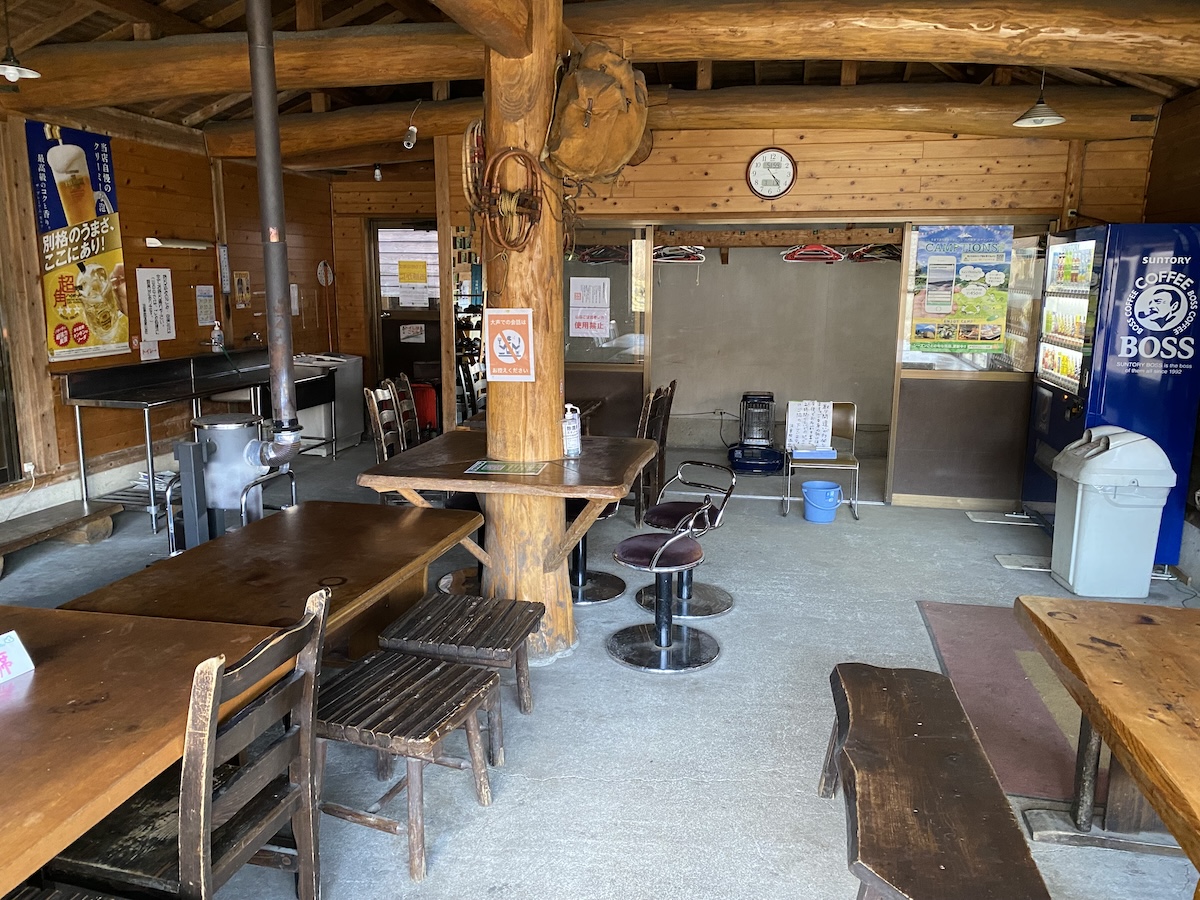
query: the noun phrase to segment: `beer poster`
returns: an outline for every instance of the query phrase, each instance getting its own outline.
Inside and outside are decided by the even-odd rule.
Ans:
[[[125,273],[110,142],[107,136],[27,120],[26,133],[34,199],[47,330],[47,346],[50,360],[76,359],[129,352],[129,327]]]
[[[1013,226],[972,225],[968,226],[921,226],[914,231],[915,258],[911,267],[912,329],[909,337],[912,350],[961,353],[1003,353],[1012,254]]]

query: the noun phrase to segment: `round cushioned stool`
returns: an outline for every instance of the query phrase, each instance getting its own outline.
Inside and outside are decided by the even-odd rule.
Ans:
[[[651,672],[672,672],[693,670],[709,665],[720,655],[716,639],[700,629],[672,624],[672,574],[692,570],[703,561],[704,555],[696,536],[707,530],[710,505],[707,500],[693,516],[680,523],[672,534],[639,534],[622,541],[614,552],[614,558],[620,565],[653,573],[656,579],[655,623],[629,626],[614,633],[606,640],[609,654],[626,665]]]
[[[684,461],[680,465],[675,476],[663,486],[660,501],[669,486],[676,483],[705,491],[707,495],[722,494],[718,505],[712,502],[704,527],[705,531],[719,527],[736,483],[736,474],[728,467],[700,461]],[[733,598],[727,591],[714,585],[693,582],[691,568],[679,572],[672,607],[672,616],[679,618],[694,618],[714,616],[728,611],[733,605]],[[644,513],[644,523],[655,528],[672,531],[682,522],[695,515],[705,502],[711,502],[707,496],[704,501],[679,501],[659,502]],[[639,605],[647,609],[654,609],[656,602],[656,584],[640,588],[635,598]],[[710,476],[698,470],[714,470]]]
[[[614,574],[589,570],[587,566],[587,536],[586,531],[571,552],[569,570],[569,577],[574,605],[589,605],[607,602],[626,592],[626,582]],[[566,517],[568,522],[573,522],[586,508],[588,501],[582,498],[566,498]],[[611,503],[598,516],[597,521],[611,517],[617,512],[619,503]]]

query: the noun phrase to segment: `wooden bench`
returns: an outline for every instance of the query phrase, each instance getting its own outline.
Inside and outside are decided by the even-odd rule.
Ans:
[[[74,543],[94,543],[110,536],[113,528],[112,516],[124,510],[122,504],[80,500],[65,503],[0,523],[0,575],[3,571],[5,555],[52,538],[59,538]]]
[[[837,664],[830,677],[837,716],[820,784],[821,797],[832,797],[840,784],[846,801],[849,869],[861,882],[858,900],[1049,900],[1050,895],[1034,863],[1019,824],[949,680],[939,673],[910,669],[886,669],[859,663]]]

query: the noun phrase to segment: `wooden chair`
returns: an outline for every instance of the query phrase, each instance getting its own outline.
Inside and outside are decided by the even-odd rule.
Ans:
[[[323,771],[327,740],[335,740],[406,759],[406,774],[365,811],[326,801],[320,807],[324,813],[393,834],[408,833],[410,878],[418,882],[426,873],[423,803],[423,769],[429,763],[472,770],[478,802],[486,807],[492,802],[486,763],[503,764],[503,737],[498,674],[485,669],[389,651],[378,651],[353,663],[321,687],[315,724],[318,737],[318,770]],[[459,727],[466,730],[469,762],[449,757],[442,752],[442,741]],[[407,791],[407,823],[380,814],[381,809],[401,792]],[[489,760],[485,760],[479,718],[480,711],[486,712]]]
[[[476,361],[464,361],[459,362],[459,372],[460,384],[463,390],[466,413],[465,418],[478,414],[486,409],[487,382],[482,363]]]
[[[646,509],[655,502],[659,495],[665,479],[665,454],[670,415],[677,382],[673,379],[668,386],[656,389],[644,402],[636,436],[656,441],[658,445],[658,451],[654,460],[647,464],[635,479],[633,490],[635,503],[635,522],[639,527],[642,523]]]
[[[182,763],[169,769],[53,860],[44,870],[48,881],[104,891],[130,892],[139,896],[208,899],[289,821],[296,846],[297,887],[300,900],[315,900],[320,895],[313,717],[330,591],[324,588],[309,597],[303,619],[253,649],[242,661],[228,668],[222,655],[199,664],[194,677]],[[224,706],[238,711],[222,723],[218,711]],[[264,690],[262,688],[281,668],[287,671]]]
[[[382,463],[404,450],[403,436],[400,428],[398,412],[393,399],[393,392],[384,386],[376,389],[368,388],[363,389],[377,455],[377,463]]]
[[[832,402],[832,436],[837,454],[835,459],[795,459],[788,456],[785,460],[787,471],[783,514],[788,515],[792,495],[792,470],[797,469],[834,469],[852,472],[852,488],[849,501],[854,519],[858,520],[859,462],[855,454],[856,418],[856,404],[852,402]]]
[[[383,380],[380,387],[391,392],[393,407],[396,411],[401,441],[401,450],[406,450],[421,442],[421,429],[412,388],[406,373],[400,373],[397,377]]]

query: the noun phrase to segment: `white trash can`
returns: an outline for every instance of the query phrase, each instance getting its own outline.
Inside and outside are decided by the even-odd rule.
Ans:
[[[1087,429],[1081,439],[1067,446],[1052,462],[1058,476],[1051,567],[1052,578],[1079,596],[1144,599],[1149,592],[1162,509],[1177,478],[1164,451],[1147,436],[1110,426]]]

